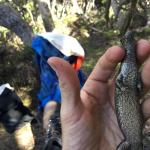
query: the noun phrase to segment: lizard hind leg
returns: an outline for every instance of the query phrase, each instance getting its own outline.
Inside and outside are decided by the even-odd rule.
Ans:
[[[131,150],[130,144],[126,141],[121,142],[119,145],[118,145],[116,150]]]

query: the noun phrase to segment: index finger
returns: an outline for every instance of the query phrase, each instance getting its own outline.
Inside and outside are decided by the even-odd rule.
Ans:
[[[107,82],[110,78],[114,71],[118,63],[123,59],[124,55],[124,51],[121,47],[117,46],[112,46],[114,47],[109,48],[104,54],[98,61],[94,69],[88,79],[90,80],[94,80],[102,82]]]
[[[82,87],[83,91],[84,91],[90,95],[95,99],[99,99],[99,97],[103,97],[104,95],[108,95],[108,89],[107,84],[110,78],[114,72],[117,65],[122,59],[124,56],[124,51],[121,47],[117,46],[112,46],[114,47],[109,48],[104,54],[98,61],[94,69],[89,77],[86,82],[83,88]]]

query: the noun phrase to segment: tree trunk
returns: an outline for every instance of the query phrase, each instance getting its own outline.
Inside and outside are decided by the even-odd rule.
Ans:
[[[50,10],[48,5],[44,0],[40,0],[39,3],[39,10],[42,16],[43,22],[45,29],[47,32],[51,32],[54,28],[54,24]]]
[[[115,19],[116,21],[119,15],[119,10],[120,12],[117,1],[115,0],[111,0],[111,4],[115,17]]]
[[[109,14],[110,10],[109,12],[111,4],[111,0],[107,0],[106,2],[105,11],[105,18],[107,26],[108,28],[109,24],[109,19],[110,21],[109,17]]]
[[[130,25],[132,21],[133,17],[133,16],[135,12],[137,1],[138,0],[131,0],[131,4],[129,9],[126,14],[126,17],[125,17],[123,25],[120,29],[120,35],[124,35],[128,28],[130,28]]]
[[[31,46],[32,37],[33,33],[31,28],[21,17],[18,12],[14,10],[11,6],[7,4],[1,3],[0,6],[0,26],[6,27],[7,28],[12,31],[16,33],[16,35],[18,35],[24,43],[25,44],[29,46]]]

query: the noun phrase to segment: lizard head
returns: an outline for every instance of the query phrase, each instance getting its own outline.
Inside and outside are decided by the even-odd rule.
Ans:
[[[125,45],[132,42],[133,41],[135,41],[134,36],[134,32],[132,31],[127,31],[123,37],[122,36],[121,41],[122,45]]]
[[[121,43],[124,49],[127,51],[129,50],[129,51],[134,48],[132,46],[136,45],[135,44],[134,32],[132,31],[127,31],[123,37],[121,39]]]

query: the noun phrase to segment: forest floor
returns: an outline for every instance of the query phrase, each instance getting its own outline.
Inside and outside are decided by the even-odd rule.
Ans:
[[[36,95],[38,87],[37,74],[34,64],[33,60],[33,52],[31,49],[27,50],[22,50],[25,49],[21,47],[22,51],[20,50],[9,50],[13,47],[11,46],[10,45],[4,53],[5,55],[0,65],[3,65],[2,69],[0,71],[0,80],[4,82],[4,83],[8,82],[13,86],[14,86],[18,94],[21,98],[23,101],[24,105],[25,105],[31,109],[34,114],[37,112],[37,103]],[[120,44],[119,39],[117,35],[117,32],[112,30],[104,30],[91,25],[85,25],[81,22],[78,22],[80,23],[73,25],[74,29],[72,30],[71,35],[77,38],[85,50],[86,55],[84,63],[82,68],[85,73],[87,76],[89,75],[100,56],[104,53],[107,48],[113,45]],[[17,146],[17,142],[13,134],[8,134],[1,125],[0,128],[0,150],[20,150]],[[43,133],[42,126],[37,128],[37,130],[35,130],[36,134],[37,137],[35,137],[37,142],[34,149],[37,150],[41,150],[44,144],[43,141],[43,137],[44,137]],[[150,39],[149,35],[147,32],[143,32],[140,36],[141,39],[141,37],[148,38]],[[5,61],[7,58],[8,62],[6,63]],[[103,26],[102,24],[99,26]]]

